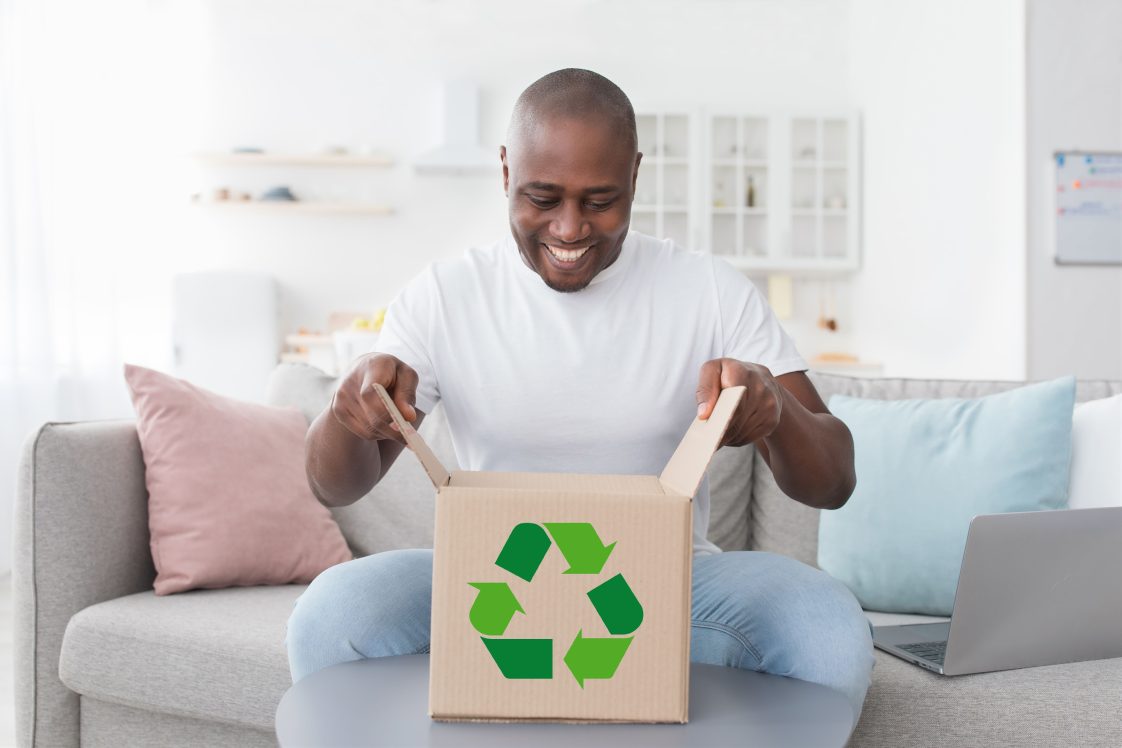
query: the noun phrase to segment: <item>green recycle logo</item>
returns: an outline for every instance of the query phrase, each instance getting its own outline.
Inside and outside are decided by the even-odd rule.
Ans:
[[[582,689],[587,679],[610,679],[614,675],[643,619],[643,609],[622,574],[617,574],[585,593],[613,637],[585,637],[579,629],[564,658],[564,662]],[[553,675],[553,639],[523,639],[501,638],[516,613],[526,613],[506,582],[469,582],[478,592],[468,618],[506,679],[551,679]],[[616,543],[604,546],[592,524],[581,522],[548,523],[520,523],[513,528],[496,561],[495,565],[530,583],[552,544],[556,543],[569,567],[564,574],[599,575]]]

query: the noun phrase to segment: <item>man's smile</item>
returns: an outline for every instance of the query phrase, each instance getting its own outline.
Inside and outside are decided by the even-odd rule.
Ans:
[[[569,249],[543,243],[547,251],[547,255],[552,264],[556,267],[567,270],[574,269],[580,265],[583,258],[594,245],[587,245],[580,247]]]

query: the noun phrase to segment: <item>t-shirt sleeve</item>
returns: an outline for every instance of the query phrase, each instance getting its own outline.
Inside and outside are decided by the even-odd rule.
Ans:
[[[723,356],[766,366],[774,376],[805,370],[809,368],[790,337],[782,327],[766,300],[751,281],[721,258],[713,257],[713,264],[722,324]]]
[[[403,288],[389,306],[374,351],[394,356],[415,370],[419,379],[415,405],[421,412],[429,414],[440,400],[440,389],[431,355],[431,337],[438,310],[438,291],[431,265]]]

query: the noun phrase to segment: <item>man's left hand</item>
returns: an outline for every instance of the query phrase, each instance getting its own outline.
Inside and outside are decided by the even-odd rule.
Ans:
[[[778,427],[782,413],[783,399],[782,388],[767,367],[728,358],[709,360],[701,367],[698,387],[696,393],[699,418],[706,419],[711,415],[721,390],[728,387],[743,385],[748,389],[741,399],[720,446],[742,446],[767,437]]]

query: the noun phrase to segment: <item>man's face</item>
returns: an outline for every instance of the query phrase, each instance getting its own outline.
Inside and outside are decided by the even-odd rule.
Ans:
[[[524,261],[554,290],[570,293],[585,288],[598,273],[617,259],[628,230],[640,155],[635,153],[628,140],[606,123],[554,117],[524,134],[512,151],[502,148],[504,188],[508,197],[511,229]]]

